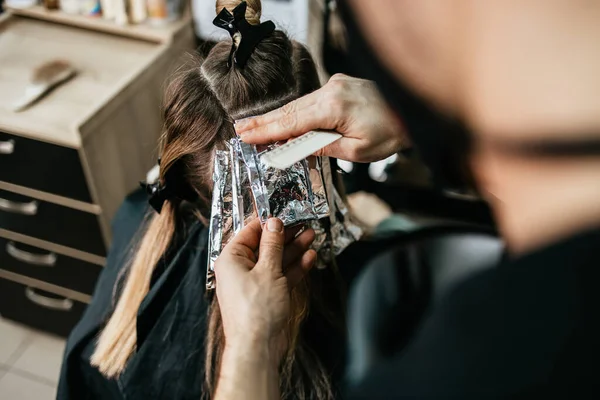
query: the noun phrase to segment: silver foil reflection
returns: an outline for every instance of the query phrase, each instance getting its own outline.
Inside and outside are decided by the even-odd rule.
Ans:
[[[229,207],[225,207],[226,198],[230,198],[231,194],[231,184],[229,163],[230,159],[227,151],[217,150],[215,153],[213,167],[213,193],[211,207],[211,216],[209,226],[208,258],[206,284],[208,289],[214,289],[214,264],[220,253],[224,244],[223,235],[225,228],[225,221],[231,218]]]
[[[266,166],[261,159],[261,155],[273,149],[276,146],[270,146],[258,155],[260,174],[266,190],[266,194],[269,204],[269,215],[281,219],[285,226],[291,226],[303,222],[313,220],[319,218],[313,202],[314,198],[310,178],[310,173],[307,160],[300,161],[285,169],[279,169]],[[327,216],[328,210],[325,211]]]
[[[282,170],[266,166],[261,160],[261,155],[278,146],[273,144],[259,153],[255,147],[234,138],[228,144],[228,151],[216,151],[213,169],[213,192],[209,233],[209,250],[206,285],[208,289],[215,289],[214,264],[222,249],[237,232],[252,218],[258,216],[263,224],[271,216],[280,218],[286,227],[304,223],[315,230],[315,239],[312,246],[318,253],[317,267],[324,268],[351,243],[359,238],[363,231],[352,222],[347,208],[342,199],[333,186],[328,158],[310,157]]]
[[[234,235],[244,226],[246,222],[256,217],[255,202],[251,187],[250,178],[241,153],[240,142],[236,139],[231,139],[229,148],[231,164],[232,176],[233,206],[233,217]]]

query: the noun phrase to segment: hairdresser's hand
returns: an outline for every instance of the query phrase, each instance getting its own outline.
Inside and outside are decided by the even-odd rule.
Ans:
[[[409,143],[399,119],[392,114],[379,93],[373,82],[340,74],[336,74],[321,88],[280,108],[263,115],[236,121],[235,129],[245,143],[265,144],[296,137],[315,129],[334,130],[342,134],[342,138],[321,150],[318,155],[329,156],[349,161],[360,162],[368,162],[381,160],[395,153]]]
[[[216,292],[221,312],[226,341],[228,345],[247,344],[270,344],[278,340],[290,316],[290,291],[312,267],[316,259],[316,252],[308,249],[314,238],[314,231],[310,229],[293,239],[298,230],[284,232],[283,225],[279,219],[271,218],[262,230],[258,219],[254,220],[240,231],[226,246],[215,263]]]

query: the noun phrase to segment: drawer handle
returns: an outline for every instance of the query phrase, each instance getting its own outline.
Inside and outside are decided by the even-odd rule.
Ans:
[[[25,292],[26,297],[32,302],[40,306],[54,310],[66,311],[70,311],[73,306],[73,301],[67,298],[57,299],[46,297],[35,292],[35,289],[30,287],[26,287]]]
[[[8,242],[6,245],[6,252],[14,258],[19,261],[34,265],[40,266],[51,267],[55,266],[57,260],[57,256],[53,253],[43,254],[34,254],[17,248],[15,242]]]
[[[9,140],[7,141],[0,141],[0,154],[4,155],[8,155],[13,153],[15,148],[15,144],[14,140]]]
[[[0,198],[0,210],[18,214],[20,214],[32,216],[37,214],[38,208],[38,202],[35,200],[25,203],[21,203],[8,200]]]

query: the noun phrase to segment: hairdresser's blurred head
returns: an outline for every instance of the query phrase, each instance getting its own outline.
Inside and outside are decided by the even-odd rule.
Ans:
[[[479,134],[519,138],[524,136],[559,137],[566,135],[600,135],[600,124],[596,117],[600,103],[600,22],[600,2],[585,0],[440,0],[347,0],[361,32],[381,62],[392,74],[418,93],[445,111],[463,119]]]
[[[598,205],[600,173],[600,33],[600,1],[587,0],[346,0],[349,6],[347,17],[351,43],[360,43],[351,58],[372,72],[372,79],[378,80],[387,99],[403,117],[414,141],[434,159],[448,152],[454,140],[443,121],[462,121],[469,145],[464,148],[480,191],[490,202],[503,235],[512,251],[523,252],[600,223],[600,209]],[[439,119],[427,104],[446,115]],[[364,61],[370,48],[375,62]]]

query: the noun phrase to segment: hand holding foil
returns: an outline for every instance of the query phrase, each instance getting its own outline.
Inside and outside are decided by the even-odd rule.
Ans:
[[[273,144],[260,152],[253,146],[234,138],[228,144],[228,150],[216,150],[213,168],[213,194],[209,232],[209,250],[207,272],[207,289],[214,289],[214,264],[222,250],[235,234],[239,232],[249,220],[257,216],[263,225],[269,217],[278,217],[286,227],[307,224],[316,231],[313,247],[318,253],[317,266],[323,268],[351,243],[361,237],[362,229],[352,222],[347,208],[332,182],[331,170],[328,157],[310,157],[284,169],[270,168],[261,161],[261,155],[278,146]]]
[[[315,233],[311,230],[307,230],[295,238],[290,229],[285,232],[282,222],[275,218],[269,219],[263,228],[257,218],[251,221],[226,245],[217,261],[215,271],[218,284],[216,292],[218,298],[225,336],[228,343],[264,343],[275,346],[269,356],[280,358],[273,361],[275,366],[284,354],[279,348],[280,341],[271,340],[282,334],[290,316],[290,298],[289,291],[298,284],[314,264],[317,254],[309,248]]]

